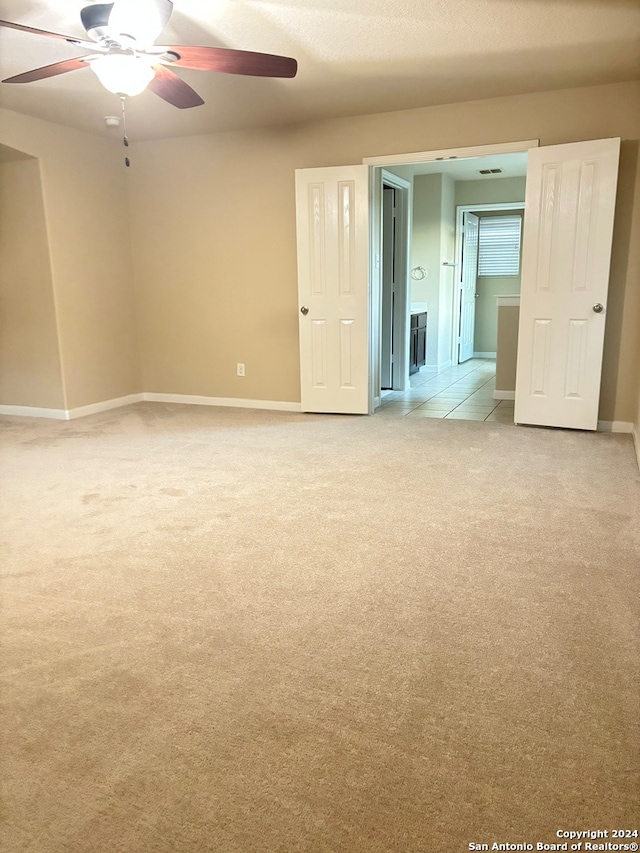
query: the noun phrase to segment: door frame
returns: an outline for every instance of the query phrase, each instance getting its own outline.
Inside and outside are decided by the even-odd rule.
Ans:
[[[381,248],[382,170],[386,167],[459,159],[479,158],[488,155],[526,152],[530,149],[539,147],[539,139],[485,145],[397,154],[381,155],[363,158],[362,163],[370,167],[370,234],[369,238],[371,289],[369,344],[370,373],[369,410],[371,414],[381,403],[380,376],[380,311],[382,270],[380,262]],[[409,284],[407,280],[404,299],[407,306],[403,350],[406,357],[406,388],[410,387],[408,369],[409,312],[408,305]],[[410,230],[412,222],[412,212],[410,207],[406,222],[407,229],[405,259],[408,273],[410,267]],[[452,324],[451,332],[452,342],[454,338],[454,328]],[[457,298],[457,288],[453,289]],[[457,316],[453,311],[452,318]]]
[[[458,323],[456,317],[455,308],[452,314],[455,340],[451,341],[452,350],[457,342],[455,359],[451,359],[451,365],[459,364],[474,357],[475,349],[475,320],[478,278],[479,246],[479,231],[480,217],[474,212],[470,211],[463,213],[460,237],[461,241],[458,247],[457,210],[456,213],[455,257],[454,266],[456,273],[453,291],[454,306],[457,305]],[[464,285],[468,262],[466,255],[473,247],[475,251],[475,265],[474,276],[466,285],[473,285],[473,302],[466,300],[472,287]],[[463,336],[466,337],[464,320],[468,318],[471,314],[470,334],[471,340],[471,354],[462,359]],[[475,221],[475,248],[469,242],[467,229],[471,224],[471,216]],[[468,313],[465,318],[465,308]],[[458,256],[458,250],[460,254],[460,260]]]
[[[463,237],[463,223],[464,213],[480,211],[523,210],[523,225],[525,204],[524,200],[520,202],[512,202],[457,205],[456,210],[455,261],[458,272],[456,279],[456,288],[454,288],[454,303],[453,308],[454,330],[451,353],[451,361],[452,365],[458,364],[459,352],[458,336],[455,334],[455,330],[460,328],[460,320],[461,306],[460,293],[462,285],[463,263],[462,241]]]
[[[381,203],[383,186],[388,186],[396,189],[396,224],[394,253],[396,264],[396,280],[393,331],[395,344],[394,351],[396,359],[393,375],[393,390],[405,391],[409,389],[409,273],[409,262],[411,247],[413,188],[411,182],[381,168]],[[382,302],[382,278],[380,278],[380,299]],[[382,245],[382,216],[381,218],[380,245]],[[405,369],[401,370],[400,365],[405,365]]]

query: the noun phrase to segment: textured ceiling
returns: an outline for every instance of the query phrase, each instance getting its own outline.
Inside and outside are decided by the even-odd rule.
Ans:
[[[177,72],[203,96],[205,106],[180,111],[148,92],[128,101],[128,130],[139,138],[155,138],[281,124],[321,118],[369,113],[639,78],[640,0],[394,0],[216,0],[174,0],[174,13],[159,41],[163,43],[221,46],[294,56],[300,65],[297,77],[289,81],[222,75],[181,69]],[[84,69],[31,84],[0,84],[0,106],[95,133],[114,134],[104,126],[104,116],[120,113],[119,99],[103,89],[90,69]],[[0,28],[0,78],[83,54],[82,50],[53,39]],[[71,0],[0,0],[0,18],[86,39],[78,14],[85,3]]]
[[[526,152],[509,154],[491,155],[451,160],[451,159],[403,165],[396,165],[386,168],[395,174],[408,180],[413,176],[431,174],[444,173],[449,175],[456,181],[481,180],[485,181],[511,177],[526,177],[528,156]],[[497,169],[503,170],[498,174],[482,174],[480,170]]]

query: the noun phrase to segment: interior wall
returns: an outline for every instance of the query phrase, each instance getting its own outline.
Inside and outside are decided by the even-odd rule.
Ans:
[[[483,276],[478,278],[476,287],[477,292],[474,336],[474,351],[478,353],[495,353],[497,349],[497,340],[498,334],[497,325],[498,309],[496,296],[501,295],[515,295],[520,293],[520,276]]]
[[[509,177],[505,178],[493,177],[469,181],[456,181],[455,205],[462,205],[502,203],[525,200],[526,177]]]
[[[0,405],[65,409],[48,243],[40,176],[40,164],[36,158],[21,159],[0,163]]]
[[[0,143],[39,158],[44,208],[49,245],[53,298],[56,304],[59,351],[63,381],[66,392],[66,408],[70,409],[127,395],[141,391],[131,259],[125,174],[121,143],[0,109]],[[161,230],[152,239],[163,240]]]
[[[639,467],[640,467],[640,385],[639,383],[638,392],[638,405],[636,413],[634,424],[634,437],[636,449],[636,453]]]
[[[634,361],[639,333],[637,315],[623,309],[638,283],[630,274],[629,256],[638,250],[640,229],[630,232],[631,213],[640,203],[635,177],[640,125],[640,84],[626,83],[517,96],[259,130],[144,142],[136,145],[136,162],[130,176],[135,276],[140,308],[140,337],[145,390],[276,400],[299,401],[298,335],[294,187],[294,168],[359,163],[363,157],[536,138],[544,145],[620,135],[623,140],[600,416],[603,420],[634,420],[637,406],[638,368]],[[235,362],[246,362],[247,378],[235,376]]]
[[[498,310],[499,314],[497,338],[497,351],[495,385],[497,391],[506,391],[515,392],[519,317],[520,310],[519,306],[503,305]]]
[[[615,242],[612,263],[612,272],[617,273],[619,267],[626,268],[629,280],[637,282],[635,288],[631,287],[626,290],[623,311],[631,318],[635,317],[636,328],[640,330],[640,240],[635,239],[640,232],[640,204],[635,203],[628,216],[630,242],[628,254],[624,251],[625,247],[623,241]],[[638,463],[640,467],[640,333],[635,340],[635,355],[630,356],[628,366],[629,379],[634,383],[637,397],[635,415],[632,419],[634,426],[634,434]],[[640,197],[640,165],[639,163],[635,175],[635,198]],[[632,182],[625,195],[629,201],[634,188]],[[636,369],[636,375],[634,380],[634,365]],[[618,194],[618,204],[622,203]],[[605,338],[605,355],[607,343]],[[603,393],[608,393],[606,388]]]
[[[415,303],[426,303],[427,309],[426,364],[435,367],[438,363],[438,321],[440,306],[440,281],[443,178],[442,174],[415,175],[413,186],[413,218],[411,244],[411,269],[420,266],[424,268],[425,276],[422,280],[411,280],[411,289],[410,302]]]
[[[0,112],[0,142],[39,158],[51,254],[51,270],[57,307],[62,368],[69,408],[140,391],[126,211],[121,200],[128,181],[139,317],[139,338],[146,390],[277,400],[299,400],[295,223],[293,169],[302,167],[356,163],[369,156],[539,138],[542,145],[613,136],[623,137],[604,358],[600,419],[632,421],[637,417],[639,377],[638,269],[640,185],[638,181],[639,83],[625,83],[517,96],[259,130],[137,143],[133,168],[125,175],[119,143],[6,111]],[[235,377],[235,362],[247,363],[247,378]]]
[[[456,267],[448,264],[455,264],[455,244],[456,220],[455,197],[455,182],[450,175],[444,174],[442,189],[440,246],[440,273],[439,278],[440,286],[438,320],[438,368],[442,369],[452,363],[452,343],[454,292],[457,286]]]

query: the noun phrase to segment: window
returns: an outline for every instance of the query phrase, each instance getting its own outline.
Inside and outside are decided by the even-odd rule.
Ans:
[[[481,217],[479,223],[479,243],[478,276],[517,276],[520,271],[520,250],[522,217],[517,214],[507,216],[493,216]]]

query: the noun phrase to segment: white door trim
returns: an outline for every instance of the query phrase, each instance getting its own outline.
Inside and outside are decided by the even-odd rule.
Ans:
[[[523,152],[539,147],[539,139],[521,141],[497,143],[486,145],[398,154],[390,154],[363,158],[363,164],[369,165],[372,170],[370,181],[370,263],[372,296],[370,316],[370,411],[372,412],[380,405],[379,334],[380,314],[376,308],[381,297],[380,236],[380,214],[382,187],[382,176],[380,167],[437,161],[481,157],[491,155]],[[450,331],[453,358],[453,346],[457,347],[457,338],[453,324],[459,320],[452,305],[452,325]],[[408,238],[408,249],[410,252],[410,231],[412,223],[412,195],[413,185],[411,181],[411,203],[407,220]],[[407,310],[407,324],[404,343],[405,351],[409,340],[409,314]],[[408,352],[407,365],[406,388],[410,387],[408,371]],[[471,209],[481,209],[480,204]],[[458,296],[454,287],[454,299]],[[407,300],[409,291],[407,284]],[[504,203],[501,208],[506,209]]]
[[[529,140],[440,150],[416,152],[405,154],[390,154],[363,158],[363,164],[374,166],[406,165],[443,160],[472,158],[511,153],[525,152],[539,146],[539,139]]]
[[[453,288],[457,293],[458,314],[459,320],[457,327],[457,356],[454,363],[458,364],[473,358],[475,333],[475,301],[477,297],[478,264],[479,244],[479,227],[480,219],[475,213],[467,212],[463,216],[463,229],[461,249],[462,253],[462,263],[458,264],[457,286]],[[472,276],[470,268],[469,254],[474,254]]]
[[[394,188],[399,191],[397,195],[396,234],[396,298],[394,322],[394,333],[396,340],[395,350],[398,365],[404,365],[404,371],[395,370],[394,390],[409,390],[409,324],[410,320],[409,289],[409,264],[411,245],[413,190],[411,182],[383,169],[381,183]]]

